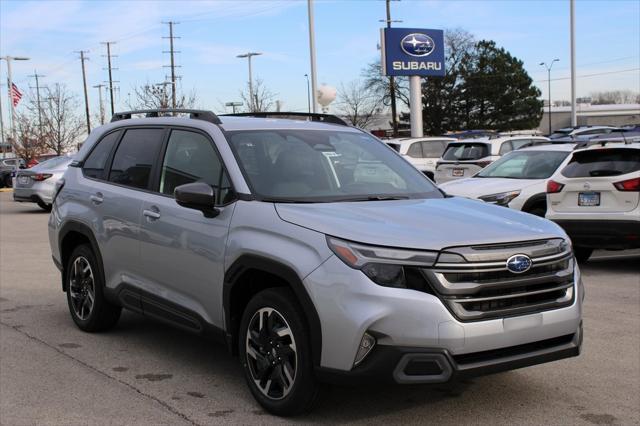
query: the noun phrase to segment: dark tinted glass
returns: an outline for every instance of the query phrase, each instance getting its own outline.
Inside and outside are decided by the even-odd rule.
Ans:
[[[176,187],[181,185],[198,181],[204,182],[216,189],[216,200],[222,204],[226,203],[230,189],[230,185],[222,164],[209,139],[198,133],[187,131],[174,130],[171,134],[167,147],[163,163],[160,182],[160,192],[172,196]]]
[[[116,151],[109,175],[109,181],[116,183],[133,187],[146,189],[148,187],[152,166],[158,155],[162,142],[163,129],[128,129]]]
[[[500,178],[523,179],[545,179],[551,176],[556,170],[569,153],[561,151],[515,151],[504,156],[495,162],[485,168],[474,177],[479,178]]]
[[[117,142],[120,132],[116,131],[108,134],[100,140],[84,162],[83,171],[85,176],[93,178],[102,178],[105,165],[109,155],[110,154],[115,143]]]
[[[568,178],[581,177],[614,176],[640,171],[640,150],[636,149],[598,149],[579,152],[574,153],[573,157],[566,167],[562,170],[561,174]]]
[[[443,160],[456,161],[476,160],[488,156],[489,152],[488,145],[484,143],[456,143],[449,145],[443,155]]]

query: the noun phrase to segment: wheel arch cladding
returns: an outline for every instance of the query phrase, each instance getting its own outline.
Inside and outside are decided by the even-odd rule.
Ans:
[[[59,245],[62,267],[62,290],[65,291],[65,277],[67,265],[74,248],[81,244],[88,244],[92,249],[98,261],[98,272],[104,277],[103,263],[98,244],[90,228],[86,225],[78,222],[72,221],[64,224],[61,229],[59,235]]]
[[[223,291],[223,299],[226,330],[229,347],[233,354],[237,353],[239,330],[240,322],[245,308],[251,297],[259,292],[268,288],[279,287],[287,287],[291,289],[303,310],[309,331],[313,366],[320,366],[322,339],[320,319],[314,305],[297,273],[293,269],[274,260],[254,255],[242,255],[226,270]],[[255,278],[262,278],[268,280],[257,282]]]
[[[522,212],[527,212],[533,208],[538,206],[542,206],[546,209],[547,204],[546,193],[539,193],[529,197],[520,210],[524,211]]]

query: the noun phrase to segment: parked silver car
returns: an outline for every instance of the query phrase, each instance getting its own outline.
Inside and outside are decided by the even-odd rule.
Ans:
[[[45,161],[29,169],[19,170],[16,174],[13,195],[14,200],[20,202],[30,202],[35,203],[44,210],[49,211],[51,210],[54,193],[56,189],[56,185],[73,160],[73,157],[63,156],[59,156]]]
[[[248,386],[258,402],[271,413],[290,416],[311,409],[321,382],[442,383],[468,376],[497,372],[579,355],[581,344],[583,287],[568,237],[560,227],[543,218],[462,198],[447,197],[431,181],[380,140],[331,116],[310,113],[311,121],[214,115],[207,111],[185,111],[191,118],[162,116],[164,111],[144,111],[148,118],[132,119],[133,113],[117,113],[111,123],[94,130],[64,176],[49,219],[49,236],[54,263],[60,268],[72,319],[81,330],[92,332],[115,327],[123,307],[190,331],[219,337],[241,361]]]

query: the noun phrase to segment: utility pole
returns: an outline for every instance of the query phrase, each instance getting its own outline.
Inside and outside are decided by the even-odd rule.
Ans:
[[[154,85],[157,87],[162,87],[162,92],[161,109],[168,109],[168,103],[166,87],[168,85],[173,85],[173,83],[171,82],[161,82],[163,83],[158,83]]]
[[[570,0],[570,44],[571,66],[571,126],[577,126],[576,103],[576,75],[575,52],[575,0]]]
[[[304,74],[305,78],[306,76],[307,84],[307,92],[308,110],[309,115],[311,113],[311,109],[310,90],[310,83],[308,74]]]
[[[3,158],[5,153],[4,150],[5,141],[4,130],[4,125],[2,108],[2,104],[1,95],[0,98],[0,143],[2,144],[3,152],[2,150]],[[3,84],[0,84],[0,95],[2,91],[1,89],[2,85]]]
[[[310,67],[312,92],[312,109],[313,113],[317,113],[317,82],[316,63],[315,40],[314,17],[313,0],[307,0],[308,10],[309,34],[310,63]]]
[[[395,80],[394,76],[389,76],[390,91],[391,107],[392,116],[393,136],[396,137],[398,136],[398,130],[397,111],[395,89]],[[386,20],[387,28],[391,28],[391,22],[399,22],[401,21],[391,21],[390,4],[391,0],[386,0]]]
[[[85,60],[89,60],[84,55],[89,52],[81,50],[81,51],[76,52],[80,54],[80,58],[81,62],[82,70],[83,85],[85,104],[86,121],[87,129],[87,134],[90,134],[91,130],[90,119],[90,115],[88,95],[86,78],[85,65]]]
[[[39,77],[45,77],[44,75],[40,75],[34,69],[34,75],[31,75],[27,77],[31,77],[35,78],[36,87],[35,85],[36,93],[36,97],[38,112],[38,120],[40,135],[41,137],[43,133],[42,116],[41,101],[40,94]]]
[[[162,53],[170,53],[170,62],[171,74],[172,98],[172,108],[176,109],[176,79],[177,77],[175,71],[176,67],[174,57],[174,53],[179,53],[174,50],[174,39],[181,38],[173,36],[173,26],[179,22],[170,21],[166,22],[162,22],[169,25],[169,37],[162,37],[165,39],[169,39],[170,45],[170,51],[165,51]]]
[[[111,53],[111,45],[116,42],[103,42],[100,44],[106,45],[107,51],[107,56],[108,69],[107,67],[109,80],[108,81],[109,84],[110,100],[111,115],[113,115],[115,111],[114,110],[114,92],[112,75],[112,71],[115,68],[112,68],[111,61],[112,56]]]
[[[100,119],[101,125],[104,125],[105,121],[105,113],[102,94],[102,88],[107,86],[103,84],[99,84],[97,85],[91,86],[98,89],[99,97],[99,103]]]

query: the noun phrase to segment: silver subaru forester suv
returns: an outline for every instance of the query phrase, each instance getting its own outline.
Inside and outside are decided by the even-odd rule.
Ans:
[[[579,355],[582,339],[581,309],[584,291],[568,237],[556,224],[535,216],[473,200],[448,196],[383,142],[331,115],[259,114],[248,116],[217,116],[207,111],[144,111],[144,118],[131,118],[140,112],[116,113],[111,123],[94,130],[59,184],[48,228],[54,263],[59,267],[72,319],[80,329],[95,333],[116,326],[122,307],[192,332],[219,338],[241,361],[251,393],[266,410],[277,415],[296,415],[311,409],[321,382],[423,384],[448,382],[474,375],[503,371]]]

